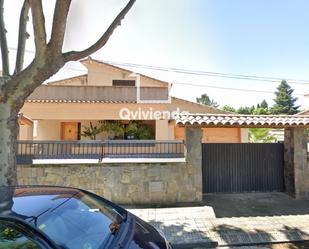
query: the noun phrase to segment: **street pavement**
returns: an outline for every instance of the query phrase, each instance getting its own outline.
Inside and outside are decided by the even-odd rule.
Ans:
[[[242,245],[250,249],[254,246],[267,243],[290,242],[309,240],[309,202],[295,200],[282,193],[270,193],[266,194],[248,194],[226,195],[213,195],[205,198],[203,205],[199,206],[160,208],[132,208],[128,210],[153,225],[164,233],[168,240],[178,248],[188,248],[192,245],[195,245],[190,248],[208,248],[214,247],[217,243],[220,248],[226,246],[238,246]]]

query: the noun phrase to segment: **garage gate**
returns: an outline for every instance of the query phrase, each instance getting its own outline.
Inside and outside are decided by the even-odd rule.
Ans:
[[[263,143],[255,144],[251,143],[227,144],[209,144],[202,144],[202,163],[203,185],[203,193],[226,193],[253,192],[284,191],[284,167],[283,144],[273,143],[267,144]]]

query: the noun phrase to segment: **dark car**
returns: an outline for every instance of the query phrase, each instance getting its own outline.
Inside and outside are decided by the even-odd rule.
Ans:
[[[82,249],[116,248],[143,249],[169,249],[171,247],[164,237],[153,227],[122,208],[92,193],[80,189],[63,187],[45,186],[21,186],[19,187],[0,187],[0,249],[28,249],[49,248]]]

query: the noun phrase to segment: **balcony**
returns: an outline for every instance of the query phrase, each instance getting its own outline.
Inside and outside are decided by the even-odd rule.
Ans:
[[[28,102],[42,101],[51,102],[53,101],[58,102],[65,102],[69,101],[74,102],[124,102],[135,103],[137,100],[137,87],[103,86],[47,86],[42,85],[35,90],[28,98]],[[169,96],[168,87],[140,87],[140,100],[145,101],[167,101]]]

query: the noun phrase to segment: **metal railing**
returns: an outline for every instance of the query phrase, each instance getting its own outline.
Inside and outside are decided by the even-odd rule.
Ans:
[[[32,163],[32,159],[97,159],[101,162],[103,158],[184,158],[184,141],[167,141],[145,140],[107,140],[105,141],[18,141],[17,163],[21,164]]]

